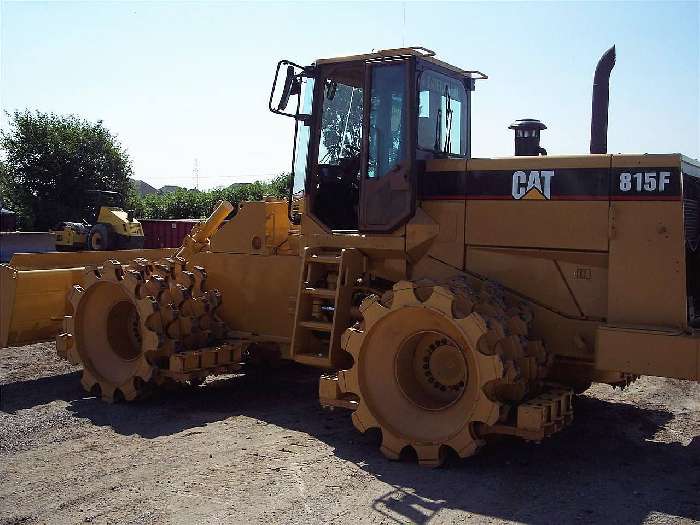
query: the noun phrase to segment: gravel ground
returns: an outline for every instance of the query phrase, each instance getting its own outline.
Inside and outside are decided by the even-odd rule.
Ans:
[[[389,462],[382,457],[371,437],[358,435],[345,411],[322,411],[316,401],[317,372],[292,366],[263,377],[229,377],[210,380],[202,386],[164,393],[142,403],[108,405],[86,395],[79,386],[79,370],[56,358],[53,343],[0,350],[0,523],[289,523],[508,523],[700,523],[700,384],[644,376],[623,392],[600,384],[576,399],[574,425],[539,445],[503,438],[489,444],[478,456],[429,471],[409,462]]]

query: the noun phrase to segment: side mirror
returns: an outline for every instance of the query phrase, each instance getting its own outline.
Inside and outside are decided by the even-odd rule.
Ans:
[[[301,95],[301,76],[310,76],[309,72],[310,68],[305,68],[286,60],[282,60],[277,65],[276,71],[271,91],[268,105],[271,112],[298,119],[303,120],[302,116],[295,113],[289,113],[285,111],[289,103],[289,100],[292,95]],[[280,77],[280,71],[283,66],[286,66],[286,74],[284,83],[281,90],[277,89],[278,80]],[[276,92],[280,92],[277,104],[273,103]]]
[[[299,80],[295,78],[294,69],[290,64],[287,68],[287,72],[283,88],[281,97],[278,104],[277,109],[281,111],[285,110],[288,104],[291,95],[293,90],[298,93],[300,90],[299,84]]]

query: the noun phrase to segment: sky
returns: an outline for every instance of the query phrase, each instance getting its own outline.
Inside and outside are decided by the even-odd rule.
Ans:
[[[438,57],[464,69],[477,69],[489,74],[489,80],[479,81],[472,99],[472,156],[507,156],[513,153],[512,120],[537,117],[548,126],[541,141],[550,154],[586,154],[589,143],[592,75],[599,57],[615,43],[618,61],[611,77],[608,147],[610,152],[678,152],[700,159],[700,2],[391,2],[387,3],[97,2],[0,2],[0,105],[6,112],[25,109],[74,114],[93,121],[100,119],[116,135],[132,159],[135,177],[157,187],[169,184],[193,187],[195,158],[199,167],[199,185],[202,189],[271,177],[290,168],[294,120],[269,113],[267,102],[277,60],[285,58],[304,65],[321,58],[417,44],[435,50]]]

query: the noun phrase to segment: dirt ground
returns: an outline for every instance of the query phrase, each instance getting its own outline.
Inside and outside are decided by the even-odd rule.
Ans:
[[[291,366],[268,376],[211,379],[201,387],[162,394],[142,403],[107,405],[85,394],[79,386],[79,370],[56,358],[53,343],[0,350],[0,523],[349,523],[576,523],[700,523],[700,384],[644,377],[622,392],[600,384],[576,399],[574,425],[537,446],[506,438],[488,445],[478,456],[432,471],[410,463],[384,460],[372,438],[357,434],[346,411],[327,412],[319,408],[316,397],[317,372]]]

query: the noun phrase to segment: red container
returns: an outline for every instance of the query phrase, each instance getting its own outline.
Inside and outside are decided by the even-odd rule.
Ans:
[[[194,225],[201,221],[197,219],[182,219],[162,220],[140,219],[144,234],[144,248],[172,248],[179,247],[184,239],[191,231]]]

